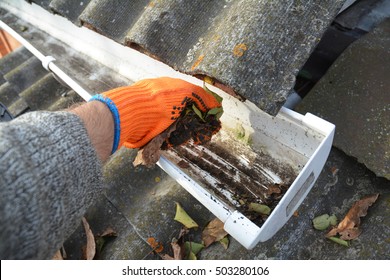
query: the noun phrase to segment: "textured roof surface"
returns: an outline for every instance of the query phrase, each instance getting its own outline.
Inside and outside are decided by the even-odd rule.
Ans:
[[[334,141],[334,145],[350,155],[355,157],[378,175],[390,179],[390,82],[389,78],[390,68],[390,17],[371,32],[355,42],[335,61],[326,74],[316,85],[297,108],[301,113],[311,112],[335,124],[336,130]]]
[[[266,112],[275,115],[283,104],[294,85],[296,76],[327,27],[343,4],[344,0],[270,1],[263,0],[239,1],[209,1],[197,0],[189,1],[173,0],[157,1],[141,0],[137,1],[119,0],[113,2],[109,0],[71,1],[67,0],[39,1],[28,1],[33,2],[54,13],[60,14],[78,25],[84,25],[120,43],[140,50],[164,62],[182,72],[195,75],[212,77],[216,83],[222,87],[227,86],[230,92],[253,102]]]
[[[360,163],[336,149],[332,149],[330,156],[317,182],[297,212],[288,222],[271,240],[259,244],[249,252],[231,237],[227,251],[219,243],[201,251],[198,257],[202,259],[257,259],[388,259],[390,248],[388,233],[390,229],[390,190],[388,181],[377,177]],[[111,227],[119,236],[107,242],[98,259],[158,259],[147,242],[148,238],[152,237],[164,244],[164,253],[172,254],[169,248],[173,237],[177,237],[181,229],[181,225],[173,219],[175,215],[175,201],[180,203],[194,220],[203,228],[214,216],[159,167],[148,169],[141,167],[135,170],[132,165],[136,150],[120,149],[105,166],[106,194],[87,212],[86,217],[94,234],[99,234]],[[20,34],[45,54],[51,54],[58,58],[56,64],[68,74],[72,74],[87,90],[96,92],[117,86],[131,83],[98,63],[74,52],[71,47],[55,40],[43,32],[31,27],[26,30],[22,28],[26,23],[0,10],[1,19],[6,21],[16,30],[24,30]],[[336,214],[340,220],[356,200],[370,193],[381,193],[380,197],[373,207],[369,209],[367,216],[362,219],[362,235],[347,248],[326,239],[323,232],[315,231],[312,226],[312,219],[316,216],[327,213]],[[7,80],[12,72],[28,78],[23,82],[29,82],[32,87],[48,74],[26,50],[22,48],[0,60],[0,81],[24,88],[26,83],[16,84],[16,80]],[[85,234],[81,226],[64,245],[68,258],[73,259],[81,258],[81,249],[86,243]],[[53,94],[45,97],[51,104],[46,103],[47,108],[65,108],[67,104],[57,102],[64,99]],[[197,230],[189,237],[191,241],[200,242],[202,230]],[[43,98],[42,88],[33,95],[38,100]],[[65,89],[58,83],[52,82],[53,89]]]
[[[65,108],[74,103],[82,101],[82,98],[77,95],[74,91],[59,82],[52,73],[47,71],[42,67],[42,63],[26,49],[21,47],[0,60],[0,101],[9,108],[11,114],[15,117],[25,112],[33,110],[56,110]],[[69,47],[32,26],[26,27],[26,23],[20,20],[12,14],[0,8],[0,18],[12,28],[21,31],[21,35],[33,45],[38,47],[39,51],[45,55],[53,55],[56,59],[55,64],[61,68],[86,90],[92,94],[110,89],[114,87],[126,85],[134,82],[118,74],[111,71],[106,67],[99,63],[83,55],[76,52]]]
[[[75,100],[79,100],[78,96],[67,88],[58,83],[52,75],[43,68],[41,62],[31,54],[23,47],[20,47],[19,49],[0,60],[0,102],[7,106],[11,114],[15,117],[23,113],[33,110],[49,109],[53,110],[66,107]]]

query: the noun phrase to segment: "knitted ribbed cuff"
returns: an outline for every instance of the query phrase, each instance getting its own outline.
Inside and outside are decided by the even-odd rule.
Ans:
[[[119,144],[121,128],[120,127],[120,122],[119,113],[117,108],[114,102],[110,99],[100,94],[95,94],[97,95],[92,96],[90,100],[88,102],[96,100],[105,103],[111,112],[113,116],[114,120],[114,138],[113,145],[111,153],[112,155],[117,149]]]

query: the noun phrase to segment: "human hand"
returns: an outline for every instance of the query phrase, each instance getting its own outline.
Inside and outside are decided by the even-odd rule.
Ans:
[[[211,94],[200,87],[179,79],[165,77],[160,78],[142,80],[130,86],[116,88],[98,95],[93,96],[91,100],[98,100],[104,102],[109,108],[113,115],[115,126],[114,143],[112,152],[123,145],[129,148],[138,148],[143,146],[156,136],[162,132],[178,119],[185,107],[191,104],[195,104],[197,108],[203,112],[206,112],[213,108],[222,106],[220,102]]]

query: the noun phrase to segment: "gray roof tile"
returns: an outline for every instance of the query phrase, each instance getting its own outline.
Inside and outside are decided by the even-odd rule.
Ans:
[[[30,58],[3,76],[5,79],[15,87],[17,88],[18,92],[20,92],[26,89],[36,82],[36,80],[45,76],[48,72],[43,68],[40,60],[35,57],[30,57]],[[33,71],[34,75],[29,75],[32,73]]]
[[[23,47],[21,47],[10,53],[4,57],[0,60],[0,75],[4,75],[31,57],[32,57],[32,55],[28,50]]]
[[[29,106],[25,100],[24,98],[19,98],[9,106],[9,112],[13,115],[11,116],[16,117],[30,110]]]
[[[49,6],[53,11],[54,12],[68,19],[77,25],[81,26],[81,23],[79,19],[79,15],[80,15],[91,0],[85,0],[81,1],[77,0],[52,0]]]
[[[30,3],[34,3],[38,5],[39,5],[45,9],[50,10],[49,5],[51,1],[52,0],[25,0]]]
[[[7,82],[0,86],[0,102],[4,104],[5,106],[9,106],[19,98],[18,93],[14,88],[13,85]]]
[[[53,77],[51,73],[47,73],[43,78],[39,79],[33,84],[28,88],[19,94],[20,96],[24,98],[29,106],[33,110],[41,110],[45,109],[52,104],[54,100],[56,100],[60,98],[62,94],[66,93],[69,89],[64,87],[59,84],[57,80]]]
[[[342,5],[343,0],[274,1],[256,0],[244,1],[203,1],[199,0],[189,1],[176,0],[156,1],[136,1],[118,0],[114,2],[107,0],[92,0],[85,8],[80,8],[80,2],[55,0],[50,5],[52,9],[66,17],[77,23],[76,17],[77,11],[81,13],[79,19],[82,24],[118,42],[142,51],[166,63],[179,71],[202,77],[208,76],[245,99],[248,99],[270,114],[275,115],[284,103],[295,83],[295,77],[328,26]],[[62,11],[65,6],[65,11],[72,11],[72,15],[68,15]]]
[[[389,77],[390,69],[390,19],[382,23],[374,30],[353,43],[334,63],[325,75],[296,108],[302,113],[311,112],[335,124],[336,128],[334,143],[336,147],[342,150],[347,154],[355,157],[378,175],[390,179],[390,99],[389,95],[390,83]]]
[[[81,22],[88,27],[120,43],[124,43],[124,39],[128,30],[136,21],[139,16],[143,13],[145,6],[149,1],[145,0],[139,1],[117,0],[114,5],[111,1],[92,0],[83,12],[80,17]]]

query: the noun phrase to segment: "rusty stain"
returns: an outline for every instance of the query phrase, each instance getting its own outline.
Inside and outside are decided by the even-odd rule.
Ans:
[[[212,41],[216,42],[220,40],[221,36],[216,34],[212,37]]]
[[[243,56],[246,50],[248,49],[246,44],[240,43],[242,44],[238,44],[234,47],[233,52],[233,54],[235,57],[239,57]]]
[[[198,58],[191,67],[192,72],[195,68],[199,67],[198,66],[203,60],[205,56],[205,54],[204,56],[203,54],[198,57]]]
[[[160,253],[162,252],[164,248],[161,242],[158,242],[154,237],[150,237],[147,239],[147,243],[152,247],[153,251],[157,252],[155,253]]]

